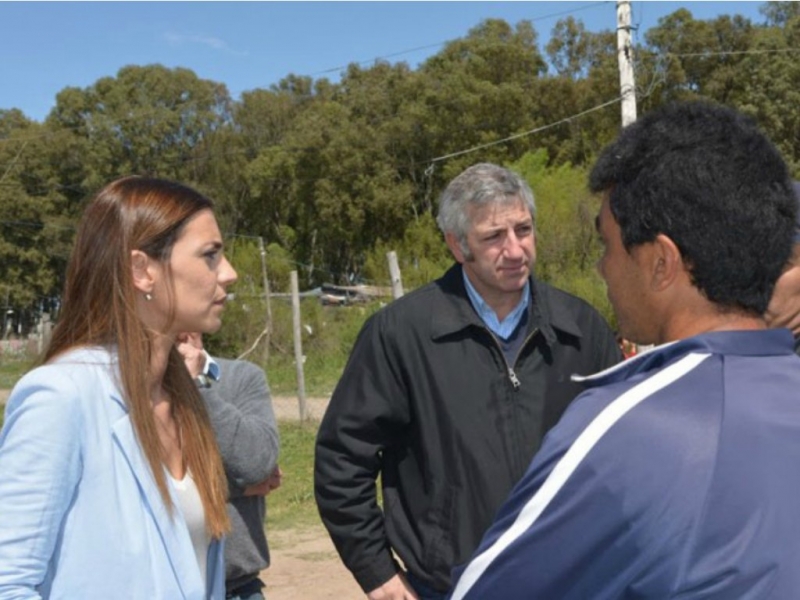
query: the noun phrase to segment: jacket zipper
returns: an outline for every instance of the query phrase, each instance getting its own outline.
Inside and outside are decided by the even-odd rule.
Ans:
[[[511,383],[514,392],[518,392],[521,387],[521,383],[513,367],[509,365],[501,346],[494,334],[487,328],[491,336],[499,350],[502,358],[507,369],[507,375]],[[517,464],[516,468],[521,469],[524,473],[524,467],[527,463],[528,457],[522,456],[517,446],[517,451],[511,453],[516,457],[512,460]],[[514,367],[521,353],[530,341],[538,332],[538,328],[535,328],[525,339],[521,345],[514,361]],[[521,434],[519,431],[519,422],[513,420],[509,425],[513,431],[512,434],[517,440]]]
[[[508,377],[515,392],[521,388],[521,383],[516,374],[513,367],[509,365],[501,346],[493,332],[487,328],[485,328],[493,340],[500,352],[502,358],[506,366]],[[514,364],[525,347],[532,338],[534,336],[538,333],[538,328],[535,328],[523,342],[519,349],[517,356],[515,359]]]
[[[508,367],[508,372],[509,378],[515,391],[521,387],[521,384],[515,372],[512,367]]]

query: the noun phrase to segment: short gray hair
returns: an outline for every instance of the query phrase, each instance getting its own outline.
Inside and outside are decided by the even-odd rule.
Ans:
[[[469,206],[482,206],[495,203],[499,204],[512,203],[521,200],[528,209],[534,222],[536,217],[536,209],[533,194],[528,184],[518,175],[512,171],[491,163],[478,163],[466,169],[450,182],[440,197],[437,223],[443,234],[451,233],[455,235],[465,256],[470,257],[470,253],[466,241],[467,234],[471,224],[468,210]]]

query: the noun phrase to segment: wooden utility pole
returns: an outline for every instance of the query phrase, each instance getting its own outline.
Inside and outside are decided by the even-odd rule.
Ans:
[[[301,424],[307,420],[307,411],[305,390],[302,346],[301,333],[301,324],[300,303],[298,277],[297,271],[293,270],[290,274],[292,305],[293,326],[294,348],[296,367],[298,390],[299,413]]]
[[[617,0],[617,43],[620,78],[622,125],[624,127],[635,121],[637,117],[637,111],[633,62],[633,49],[631,41],[631,9],[630,0]]]
[[[404,292],[397,256],[395,251],[391,251],[387,253],[387,258],[389,266],[393,299],[397,299],[403,296]]]
[[[633,46],[631,40],[631,7],[630,0],[617,0],[617,43],[620,78],[621,110],[622,126],[624,127],[636,121],[637,117],[637,108],[635,88],[635,79],[633,61]],[[637,353],[652,348],[652,345],[640,345],[636,344]]]

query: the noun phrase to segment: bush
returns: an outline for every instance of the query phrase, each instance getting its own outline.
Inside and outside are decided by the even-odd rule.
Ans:
[[[595,228],[595,217],[599,209],[599,200],[588,191],[586,170],[566,164],[555,167],[547,167],[548,159],[546,151],[542,150],[533,153],[527,153],[518,161],[508,166],[527,180],[533,191],[537,207],[536,240],[537,257],[535,272],[540,279],[576,295],[591,303],[613,325],[614,317],[606,295],[605,285],[596,270],[595,265],[600,256],[601,248]]]
[[[323,306],[317,297],[301,299],[301,341],[304,358],[304,374],[306,394],[310,396],[329,396],[340,376],[356,338],[365,320],[384,304],[378,301],[362,305],[336,306]],[[297,384],[291,306],[289,299],[273,298],[271,304],[272,320],[268,359],[265,360],[266,345],[264,341],[245,358],[265,368],[272,391],[275,395],[297,394]],[[212,354],[234,358],[250,346],[264,327],[266,311],[261,299],[244,305],[234,302],[227,307],[222,330],[209,338],[207,346]]]
[[[366,280],[377,285],[390,286],[391,282],[386,255],[392,250],[397,253],[403,286],[405,291],[417,288],[441,276],[454,262],[431,213],[424,213],[407,228],[401,243],[387,243],[380,240],[367,256],[363,272]]]

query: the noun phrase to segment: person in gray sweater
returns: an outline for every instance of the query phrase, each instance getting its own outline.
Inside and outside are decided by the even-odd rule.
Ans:
[[[247,361],[211,358],[203,348],[200,334],[188,333],[179,337],[177,346],[190,372],[197,382],[208,409],[228,479],[229,491],[228,511],[232,529],[225,542],[226,586],[226,598],[236,600],[262,600],[264,583],[259,579],[259,572],[270,565],[269,552],[264,527],[266,509],[265,496],[280,485],[281,472],[278,466],[279,438],[269,390],[265,374],[261,368]]]

